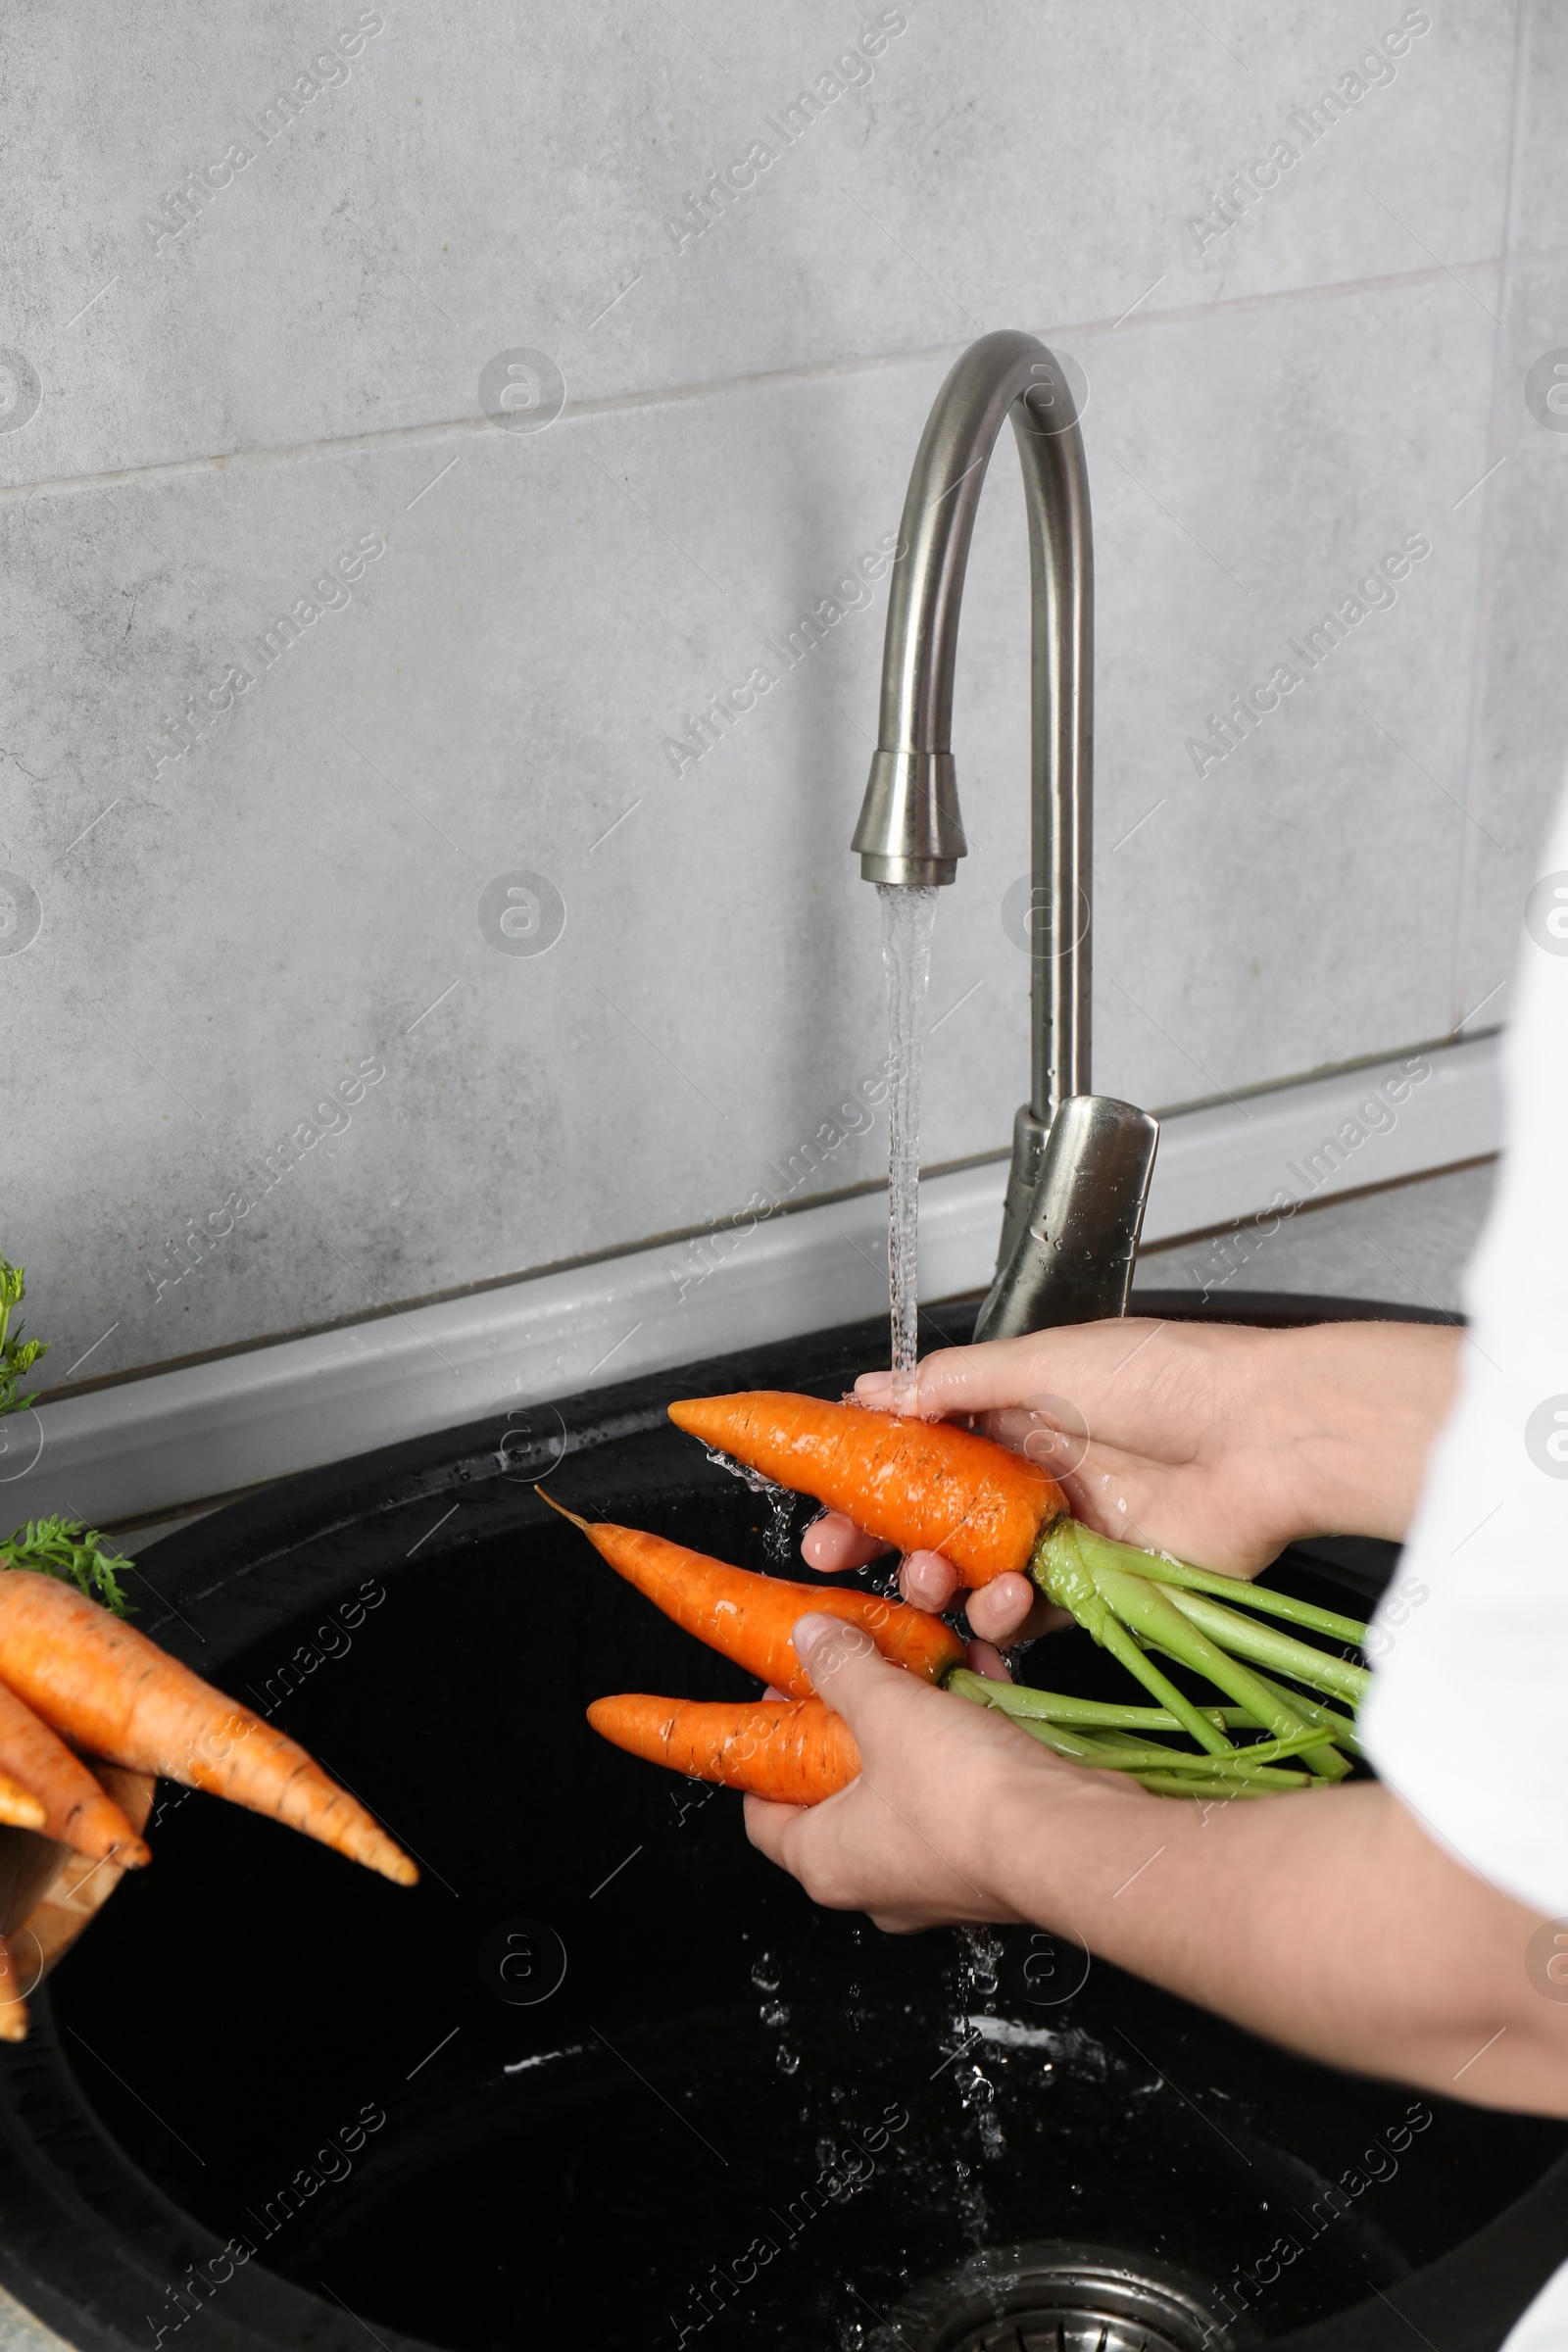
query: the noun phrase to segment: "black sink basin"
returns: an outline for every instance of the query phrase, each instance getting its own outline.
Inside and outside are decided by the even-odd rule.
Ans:
[[[154,1817],[155,1867],[126,1883],[37,2002],[31,2041],[0,2058],[0,2278],[71,2341],[88,2347],[940,2347],[1048,2344],[1062,2343],[1196,2345],[1208,2319],[1236,2318],[1228,2342],[1490,2349],[1568,2246],[1562,2125],[1493,2115],[1298,2061],[1101,1962],[1024,1933],[886,1939],[861,1920],[819,1912],[745,1844],[736,1796],[676,1782],[598,1742],[582,1720],[589,1698],[619,1688],[719,1695],[752,1688],[629,1592],[532,1491],[540,1474],[574,1508],[656,1527],[756,1567],[781,1564],[792,1528],[662,1418],[671,1396],[760,1384],[837,1393],[858,1365],[883,1359],[885,1325],[866,1325],[665,1375],[308,1473],[202,1522],[146,1554],[141,1625],[198,1670],[270,1710],[368,1800],[424,1869],[405,1893],[264,1821],[166,1788]],[[1292,1584],[1355,1605],[1389,1574],[1390,1546],[1328,1544],[1288,1562]],[[1318,1300],[1251,1300],[1257,1321],[1392,1311]],[[1101,1670],[1076,1633],[1052,1642],[1051,1679]],[[943,1333],[961,1338],[973,1306],[940,1310]]]

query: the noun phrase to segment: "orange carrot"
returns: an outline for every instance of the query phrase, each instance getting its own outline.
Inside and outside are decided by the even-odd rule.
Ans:
[[[889,1660],[937,1682],[963,1659],[963,1646],[955,1633],[933,1614],[860,1591],[767,1577],[732,1566],[644,1531],[584,1520],[545,1494],[543,1498],[582,1530],[602,1555],[624,1578],[681,1627],[765,1682],[804,1699],[814,1690],[796,1655],[791,1637],[794,1624],[810,1610],[861,1625]]]
[[[84,1763],[62,1740],[10,1688],[0,1681],[0,1777],[13,1779],[31,1794],[36,1819],[23,1825],[44,1829],[47,1835],[97,1861],[113,1858],[122,1866],[140,1866],[150,1860],[149,1849],[118,1804],[107,1793]],[[13,1822],[18,1816],[0,1807],[0,1819]]]
[[[586,1710],[591,1727],[625,1751],[694,1778],[719,1783],[789,1804],[809,1806],[836,1792],[858,1775],[861,1763],[854,1737],[845,1721],[816,1698],[780,1701],[702,1702],[625,1693],[597,1700]]]
[[[48,1810],[35,1794],[8,1773],[0,1769],[0,1825],[38,1830],[44,1829],[48,1820]]]
[[[400,1884],[413,1884],[418,1872],[359,1802],[329,1779],[298,1743],[225,1697],[124,1622],[59,1578],[23,1570],[0,1572],[0,1680],[63,1738],[114,1764],[200,1788],[288,1824]]]
[[[851,1517],[861,1530],[905,1551],[927,1547],[943,1551],[968,1587],[978,1587],[1008,1571],[1025,1573],[1038,1534],[1066,1511],[1066,1499],[1054,1479],[1025,1457],[947,1422],[928,1422],[785,1393],[760,1392],[675,1402],[667,1409],[677,1426],[787,1488],[806,1493]]]

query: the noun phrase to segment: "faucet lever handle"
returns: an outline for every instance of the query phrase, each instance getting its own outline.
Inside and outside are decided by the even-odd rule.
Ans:
[[[1028,1203],[1011,1248],[979,1312],[974,1341],[1019,1336],[1040,1329],[1114,1317],[1125,1314],[1157,1143],[1158,1122],[1152,1114],[1120,1100],[1086,1094],[1066,1097],[1059,1104],[1041,1152]]]

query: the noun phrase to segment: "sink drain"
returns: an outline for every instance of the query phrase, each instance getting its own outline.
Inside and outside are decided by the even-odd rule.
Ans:
[[[1221,2325],[1197,2282],[1160,2261],[1102,2247],[1044,2244],[987,2250],[917,2287],[893,2313],[886,2345],[909,2352],[1239,2352],[1235,2337]]]

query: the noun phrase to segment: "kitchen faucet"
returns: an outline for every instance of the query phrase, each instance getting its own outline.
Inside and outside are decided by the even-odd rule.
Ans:
[[[1031,556],[1032,656],[1032,888],[1026,932],[1031,957],[1031,1098],[1017,1112],[996,1277],[974,1327],[977,1341],[1125,1313],[1157,1138],[1157,1121],[1135,1105],[1090,1093],[1093,685],[1093,556],[1088,482],[1075,401],[1059,361],[1033,335],[1007,329],[983,336],[955,365],[937,396],[917,452],[900,528],[905,553],[894,569],[884,650],[878,744],[853,844],[866,881],[910,888],[952,884],[965,848],[950,737],[956,655],[965,568],[981,488],[1002,422],[1010,415],[1022,466]]]

